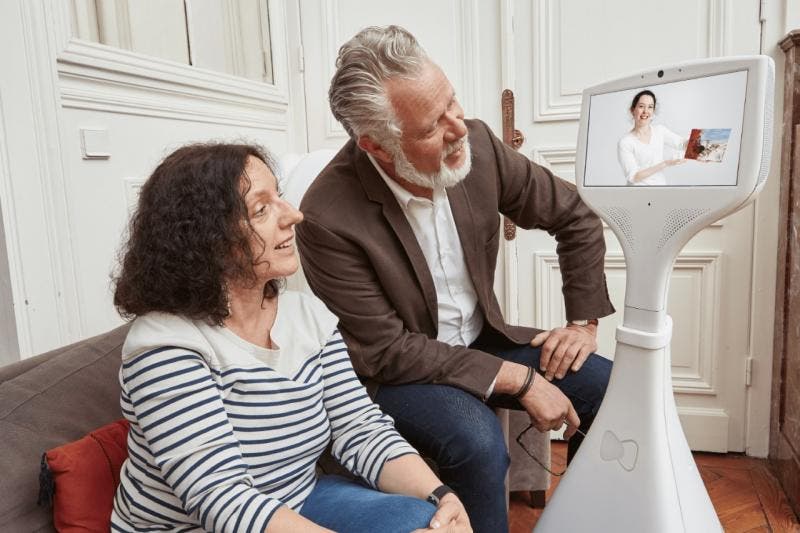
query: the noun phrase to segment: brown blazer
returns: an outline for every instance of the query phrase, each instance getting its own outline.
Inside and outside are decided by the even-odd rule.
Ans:
[[[313,291],[340,319],[339,327],[347,343],[355,370],[371,384],[433,383],[457,386],[480,397],[485,394],[500,368],[502,360],[484,352],[437,341],[437,303],[435,287],[422,252],[401,207],[364,152],[351,139],[312,183],[300,206],[306,218],[297,228],[297,240],[304,272]],[[527,344],[538,330],[505,324],[493,288],[500,229],[498,212],[507,216],[522,228],[543,228],[556,238],[568,320],[598,318],[614,312],[607,293],[604,271],[605,246],[601,222],[580,199],[575,187],[505,146],[484,123],[476,120],[467,120],[472,153],[472,170],[465,179],[447,192],[466,263],[487,326],[512,343]]]

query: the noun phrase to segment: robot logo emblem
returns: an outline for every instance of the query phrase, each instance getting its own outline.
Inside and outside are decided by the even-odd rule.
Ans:
[[[630,472],[635,468],[638,455],[638,444],[632,439],[621,440],[611,431],[607,429],[603,436],[600,449],[601,458],[605,461],[609,461],[616,460],[624,470]]]

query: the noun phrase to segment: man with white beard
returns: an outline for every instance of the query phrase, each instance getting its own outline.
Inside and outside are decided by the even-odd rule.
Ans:
[[[437,463],[440,476],[462,499],[475,531],[498,532],[508,528],[504,491],[508,454],[493,406],[526,410],[536,428],[543,431],[567,426],[565,436],[588,429],[603,397],[610,372],[611,362],[595,354],[597,319],[614,311],[608,297],[603,269],[605,248],[601,222],[581,201],[574,187],[505,146],[482,121],[465,120],[452,86],[440,68],[430,60],[411,34],[397,26],[364,29],[341,47],[329,95],[332,111],[352,138],[311,185],[300,206],[306,219],[296,230],[304,272],[312,289],[336,315],[354,366],[373,397],[411,444]],[[568,324],[546,332],[505,324],[492,288],[500,236],[498,214],[506,215],[522,228],[543,228],[556,237]],[[577,434],[569,440],[570,458],[580,442]]]

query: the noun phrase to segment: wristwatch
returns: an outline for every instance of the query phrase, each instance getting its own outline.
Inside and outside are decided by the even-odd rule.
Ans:
[[[584,319],[580,320],[570,320],[567,325],[573,325],[580,326],[584,327],[589,325],[590,324],[594,325],[598,325],[598,320],[596,319]]]
[[[444,496],[450,493],[456,493],[448,485],[442,484],[430,493],[425,500],[438,507],[439,503]]]

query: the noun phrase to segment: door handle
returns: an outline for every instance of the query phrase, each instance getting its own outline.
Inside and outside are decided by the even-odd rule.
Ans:
[[[501,99],[502,124],[503,142],[517,151],[524,142],[525,138],[521,131],[514,128],[514,93],[509,89],[502,90]],[[514,241],[516,234],[516,225],[507,217],[503,217],[503,232],[504,238],[508,241]]]
[[[511,141],[511,145],[515,150],[519,150],[525,140],[523,133],[519,129],[515,129]]]

